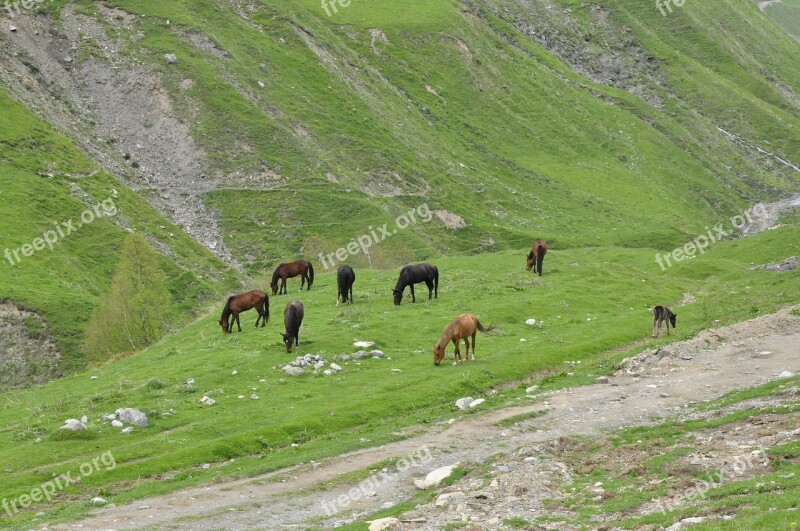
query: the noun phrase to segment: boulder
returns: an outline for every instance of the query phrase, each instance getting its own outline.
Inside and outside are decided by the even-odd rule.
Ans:
[[[373,350],[369,353],[372,357],[373,358],[380,358],[384,356],[384,354],[382,351],[378,350]]]
[[[456,402],[456,406],[460,409],[464,410],[469,408],[470,404],[473,400],[473,398],[471,397],[463,397],[465,398],[458,399]]]
[[[69,419],[65,421],[65,424],[59,429],[64,429],[72,431],[87,430],[87,428],[80,420],[76,419]]]
[[[401,527],[401,521],[394,517],[389,517],[370,521],[369,531],[382,531],[388,529],[397,529]]]
[[[416,480],[414,483],[417,488],[423,490],[440,484],[445,479],[451,475],[453,471],[460,463],[455,463],[455,464],[439,468],[431,472],[422,480]]]
[[[282,368],[287,375],[293,376],[300,376],[304,374],[305,373],[305,369],[301,367],[286,366]]]
[[[149,422],[146,414],[134,408],[124,408],[116,410],[116,414],[117,418],[125,423],[140,427],[144,427],[148,426]]]

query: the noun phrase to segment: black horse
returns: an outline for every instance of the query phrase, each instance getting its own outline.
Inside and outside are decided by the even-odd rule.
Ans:
[[[438,300],[438,293],[439,273],[437,267],[427,264],[407,265],[401,270],[397,284],[393,291],[395,305],[400,305],[405,288],[409,285],[412,302],[415,302],[414,284],[418,283],[425,282],[429,291],[429,302],[433,292]]]
[[[351,305],[353,301],[352,288],[355,278],[355,273],[351,267],[346,265],[339,268],[337,275],[338,292],[337,295],[337,306],[340,298],[342,303],[348,302],[348,294]]]
[[[284,320],[286,331],[282,336],[288,353],[292,353],[292,347],[293,343],[299,347],[299,330],[301,326],[304,315],[304,309],[303,304],[299,301],[295,300],[287,304],[284,313]]]

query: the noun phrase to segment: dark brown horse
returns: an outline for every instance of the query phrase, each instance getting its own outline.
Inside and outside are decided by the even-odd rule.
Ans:
[[[259,315],[255,326],[258,327],[259,321],[263,320],[262,327],[265,326],[269,318],[269,299],[265,292],[258,290],[254,290],[249,292],[229,297],[223,310],[219,323],[222,328],[224,333],[228,333],[232,332],[233,321],[237,324],[239,332],[242,332],[239,319],[239,313],[255,308]]]
[[[286,283],[286,279],[301,276],[301,286],[300,291],[302,291],[303,286],[307,281],[309,291],[314,281],[314,271],[311,263],[304,260],[300,260],[290,263],[282,263],[275,269],[270,286],[272,290],[272,294],[287,294]],[[280,292],[278,285],[279,279],[281,281]]]
[[[424,264],[411,265],[403,267],[400,273],[396,286],[392,291],[395,305],[400,305],[405,288],[409,286],[412,302],[415,302],[414,284],[425,282],[429,291],[429,302],[432,298],[432,293],[438,300],[438,291],[439,275],[438,268],[429,264]]]
[[[342,303],[346,303],[349,297],[351,305],[353,302],[352,291],[352,287],[355,280],[355,274],[353,270],[350,266],[345,265],[340,268],[337,273],[337,284],[338,288],[337,299],[337,306],[340,298]]]
[[[434,355],[434,364],[438,366],[445,355],[445,350],[450,340],[455,344],[454,363],[455,366],[461,359],[459,343],[462,338],[466,346],[466,361],[469,361],[470,337],[472,338],[472,359],[475,360],[475,344],[477,331],[487,334],[497,327],[494,325],[485,328],[475,316],[470,314],[465,313],[455,318],[444,330],[439,340],[434,347],[433,351]]]
[[[529,270],[533,269],[534,273],[538,272],[540,277],[542,274],[542,266],[544,257],[547,251],[547,244],[545,240],[537,239],[533,244],[531,251],[528,255],[526,269]]]
[[[299,347],[299,331],[304,315],[304,309],[303,304],[299,301],[295,300],[287,304],[284,313],[284,320],[286,331],[282,336],[288,353],[292,353],[292,347],[293,343]]]

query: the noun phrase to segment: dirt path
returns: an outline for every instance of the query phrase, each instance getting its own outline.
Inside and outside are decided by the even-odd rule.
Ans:
[[[451,425],[442,424],[413,439],[335,457],[325,462],[294,467],[257,478],[220,483],[144,500],[125,506],[103,508],[78,524],[57,526],[53,529],[127,529],[162,528],[207,529],[269,529],[314,526],[331,527],[351,521],[409,498],[414,492],[413,482],[435,468],[459,462],[479,462],[494,454],[552,440],[565,435],[597,433],[602,430],[649,423],[651,418],[675,416],[689,403],[710,399],[729,391],[761,384],[785,371],[800,372],[800,306],[724,328],[705,331],[692,339],[670,345],[657,351],[645,351],[624,363],[625,368],[609,378],[609,383],[580,387],[531,398],[534,403],[494,411],[482,416],[472,416]],[[358,483],[341,481],[327,489],[326,484],[346,473],[366,469],[387,459],[413,456],[431,456],[428,460],[419,459],[408,470],[385,470],[381,480],[347,501],[347,508],[336,501]],[[544,412],[535,422],[504,429],[496,426],[501,419],[536,411]],[[415,527],[428,528],[423,522]]]

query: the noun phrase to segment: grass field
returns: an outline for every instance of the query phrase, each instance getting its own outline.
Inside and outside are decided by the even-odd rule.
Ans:
[[[434,260],[441,270],[440,298],[428,304],[421,289],[418,302],[392,306],[391,293],[398,271],[357,270],[354,306],[335,306],[335,274],[319,272],[312,291],[297,293],[299,283],[290,281],[290,296],[271,297],[271,321],[265,329],[253,330],[255,315],[244,314],[244,332],[223,336],[217,323],[221,307],[148,350],[96,369],[25,391],[6,393],[0,411],[0,447],[7,458],[0,498],[14,499],[56,474],[73,470],[103,452],[113,452],[117,468],[96,474],[62,491],[53,504],[44,503],[3,523],[20,530],[38,522],[73,518],[88,510],[87,499],[100,494],[113,504],[227,477],[247,476],[395,439],[404,426],[436,423],[453,416],[455,398],[467,395],[488,397],[488,408],[502,405],[523,393],[524,386],[534,381],[546,388],[583,384],[610,370],[617,358],[644,345],[650,330],[650,307],[656,302],[676,303],[690,293],[697,301],[679,309],[678,332],[657,344],[687,337],[704,328],[767,313],[800,298],[798,273],[749,272],[750,265],[785,258],[787,241],[797,241],[798,225],[787,225],[757,237],[718,244],[703,257],[681,263],[662,274],[651,250],[609,249],[553,250],[548,254],[542,279],[524,271],[524,251]],[[307,306],[299,353],[320,354],[330,362],[336,354],[352,354],[354,340],[374,340],[387,357],[340,363],[345,370],[334,376],[289,377],[275,368],[294,359],[281,344],[283,305],[296,296]],[[494,337],[479,336],[475,364],[433,366],[431,349],[445,324],[465,310],[500,328]],[[99,419],[120,407],[135,407],[149,413],[152,424],[125,436]],[[88,415],[90,430],[73,435],[57,430],[64,420]],[[583,361],[573,376],[567,376],[564,361]],[[533,316],[543,327],[528,327],[523,322]],[[218,401],[211,407],[199,403],[204,395]],[[198,467],[205,462],[214,465],[206,470]]]

